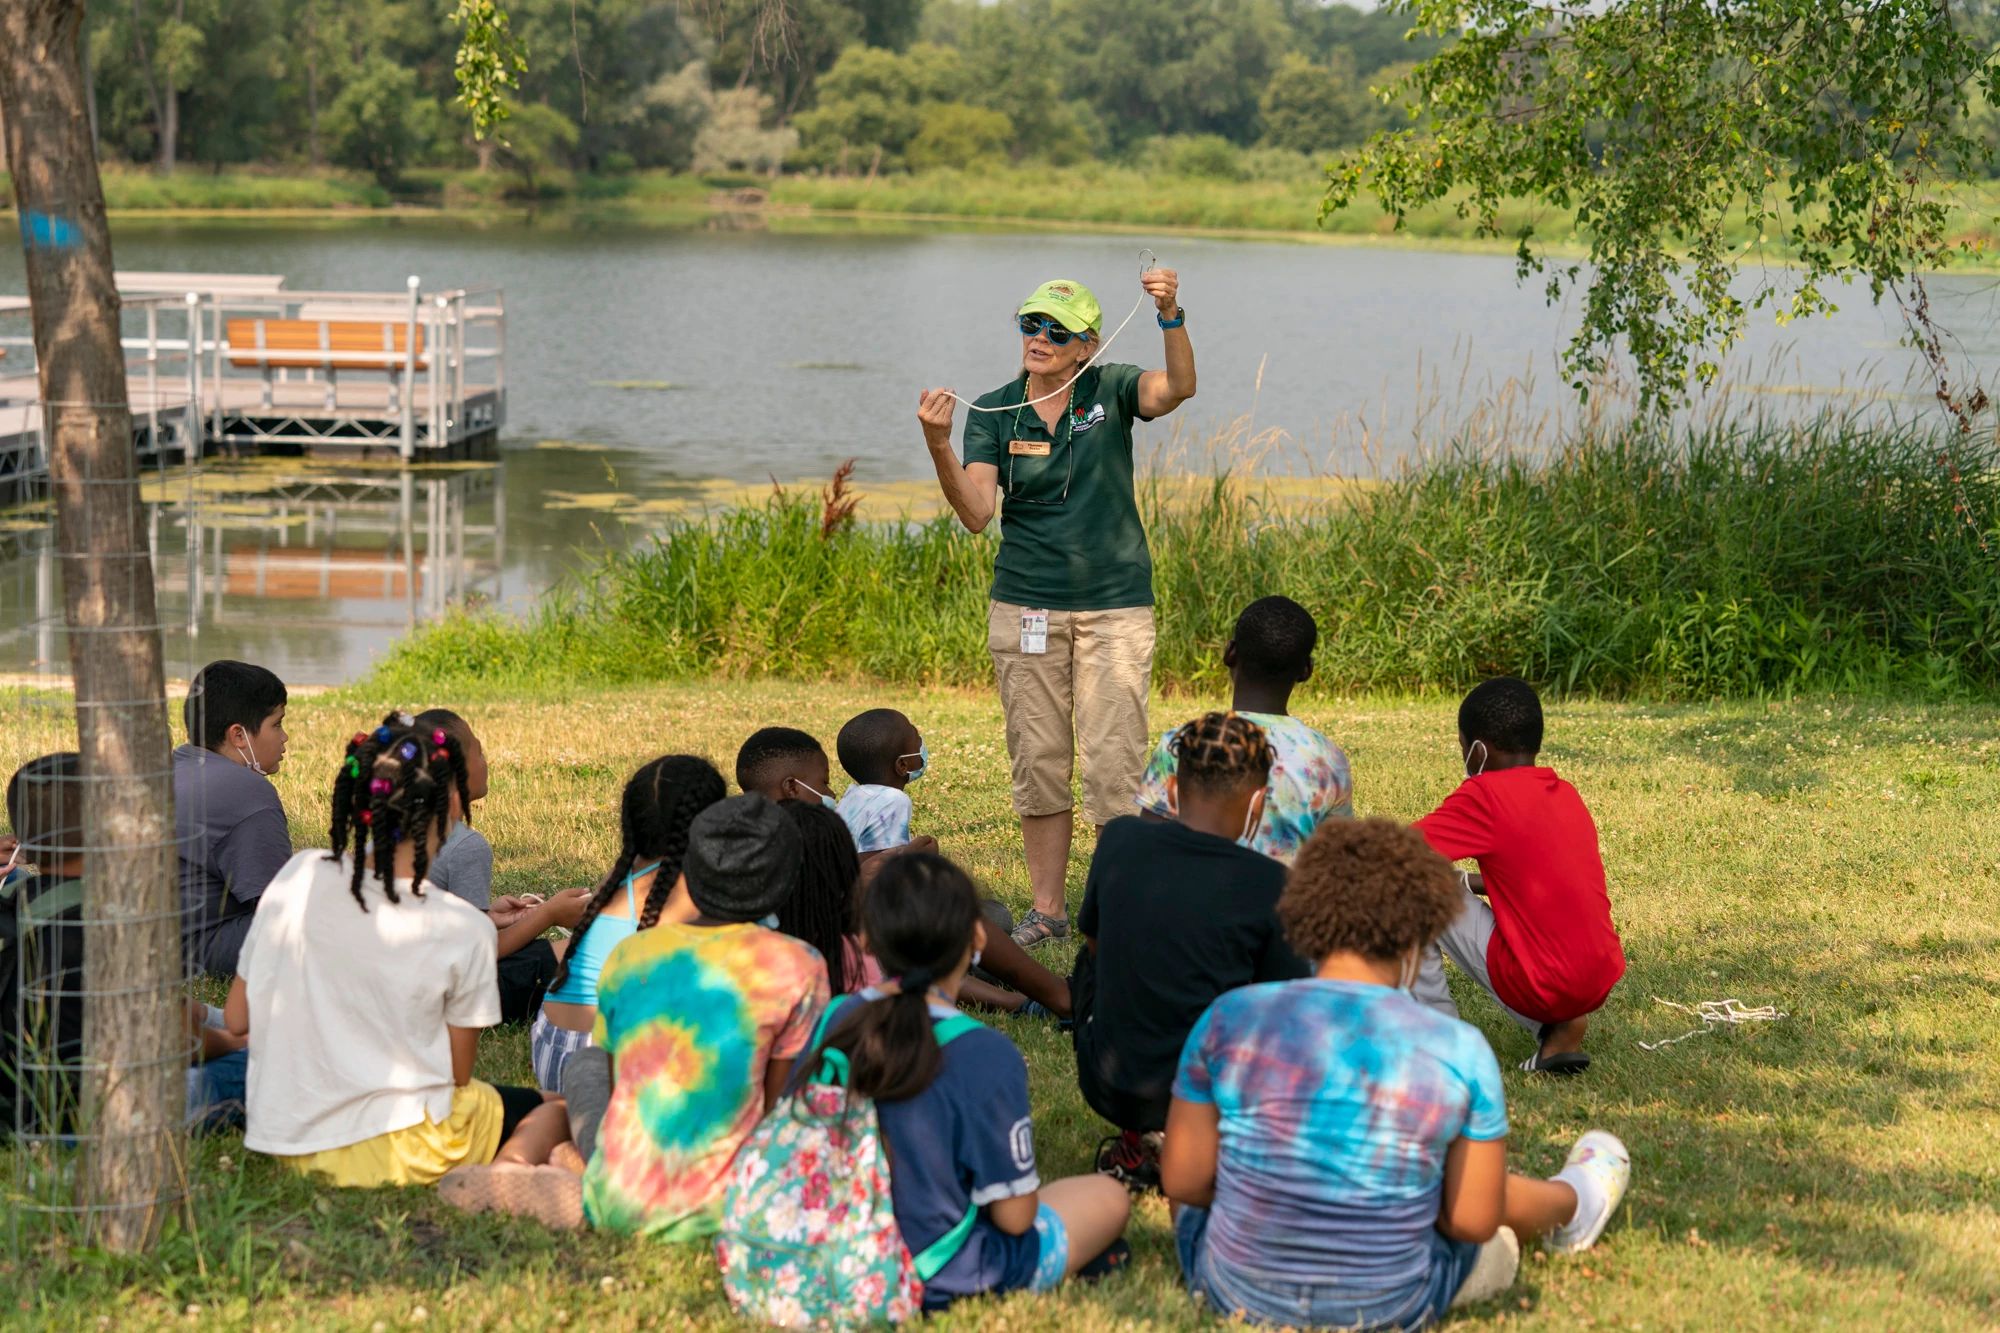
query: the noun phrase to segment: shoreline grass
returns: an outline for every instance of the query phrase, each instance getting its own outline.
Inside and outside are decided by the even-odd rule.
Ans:
[[[1454,450],[1367,485],[1324,478],[1319,491],[1260,480],[1151,481],[1142,488],[1161,629],[1154,681],[1169,692],[1215,688],[1219,652],[1242,605],[1272,591],[1294,596],[1320,619],[1315,689],[1450,691],[1497,673],[1520,674],[1556,692],[1661,698],[1763,697],[1833,689],[1939,696],[2000,690],[2000,565],[1981,544],[2000,539],[2000,447],[1824,418],[1803,427],[1703,430],[1668,438],[1640,429],[1577,441],[1541,459]],[[659,515],[655,536],[601,556],[577,583],[555,589],[522,619],[489,611],[458,613],[402,639],[377,670],[380,684],[629,683],[713,675],[976,685],[990,676],[983,626],[997,533],[968,534],[946,514],[922,518],[864,505],[862,523],[826,534],[820,496],[798,492],[690,516]],[[1952,453],[1964,481],[1954,485],[1939,452]]]
[[[1525,1257],[1519,1284],[1501,1300],[1452,1317],[1448,1329],[1988,1329],[2000,1320],[2000,1143],[1989,1130],[2000,1084],[2000,933],[1990,909],[2000,891],[2000,728],[1990,707],[1821,700],[1707,706],[1565,703],[1551,708],[1547,757],[1583,791],[1597,816],[1631,971],[1591,1033],[1597,1061],[1582,1080],[1537,1082],[1511,1070],[1528,1039],[1462,984],[1458,1000],[1503,1058],[1515,1164],[1546,1174],[1579,1131],[1598,1124],[1626,1136],[1636,1155],[1633,1193],[1597,1250],[1576,1259]],[[51,1244],[1,1262],[3,1324],[19,1328],[174,1327],[736,1329],[704,1253],[454,1215],[427,1190],[316,1191],[224,1135],[203,1142],[194,1160],[196,1230],[176,1222],[158,1257],[128,1261]],[[545,890],[598,875],[615,852],[615,798],[625,773],[655,752],[686,749],[726,763],[751,728],[783,721],[826,737],[859,707],[895,701],[922,723],[936,770],[915,793],[918,823],[1019,910],[1027,896],[1008,800],[1000,714],[990,690],[866,691],[823,684],[713,682],[608,690],[335,691],[294,702],[291,752],[276,777],[301,847],[323,840],[324,783],[346,734],[392,705],[454,704],[473,720],[492,758],[492,793],[477,819],[497,849],[498,891]],[[1379,697],[1311,699],[1297,711],[1351,751],[1360,812],[1411,818],[1448,793],[1456,777],[1451,701]],[[1135,1211],[1132,1270],[1099,1287],[967,1303],[932,1326],[957,1330],[1214,1328],[1178,1289],[1165,1208],[1154,1198]],[[1085,1170],[1101,1126],[1080,1103],[1067,1042],[1050,1027],[998,1020],[1027,1054],[1044,1176]],[[1689,1027],[1652,996],[1685,1002],[1728,995],[1785,1010],[1784,1022],[1697,1038],[1652,1054],[1637,1047]],[[66,697],[0,700],[0,765],[13,766],[72,737]],[[527,1035],[516,1028],[481,1040],[480,1077],[526,1081]],[[1068,876],[1074,903],[1088,853],[1087,829]],[[1157,727],[1199,705],[1155,702]]]
[[[863,177],[786,175],[775,178],[705,177],[654,170],[599,175],[559,170],[544,174],[531,196],[510,173],[439,167],[413,168],[391,189],[354,170],[235,166],[220,171],[189,163],[166,177],[140,166],[111,163],[102,168],[107,207],[114,218],[427,218],[476,223],[533,218],[538,224],[619,222],[700,227],[719,217],[784,231],[828,226],[947,225],[1057,231],[1143,230],[1159,234],[1513,254],[1515,231],[1528,222],[1551,258],[1574,257],[1587,252],[1567,212],[1530,200],[1509,201],[1501,210],[1503,238],[1479,237],[1449,202],[1412,212],[1402,230],[1367,200],[1319,222],[1324,180],[1317,171],[1238,179],[1180,176],[1118,164],[1058,167],[1027,163]],[[2000,180],[1948,185],[1960,218],[1954,235],[1976,247],[1952,267],[1978,272],[2000,266]],[[1784,265],[1788,250],[1737,220],[1726,237],[1743,263]],[[741,186],[767,194],[763,203],[746,203]]]

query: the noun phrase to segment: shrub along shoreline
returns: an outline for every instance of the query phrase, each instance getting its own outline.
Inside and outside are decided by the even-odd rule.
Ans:
[[[1315,690],[1449,692],[1493,673],[1518,673],[1557,693],[1669,699],[1750,698],[1825,690],[1953,695],[2000,689],[2000,445],[1829,418],[1807,425],[1666,435],[1642,428],[1576,441],[1542,460],[1448,451],[1372,486],[1328,485],[1325,500],[1223,474],[1198,487],[1150,480],[1143,493],[1162,631],[1154,678],[1164,691],[1213,691],[1222,684],[1218,657],[1238,610],[1255,596],[1282,591],[1309,606],[1321,623]],[[787,492],[762,503],[671,522],[651,539],[605,556],[522,618],[463,612],[405,638],[377,670],[375,686],[614,684],[701,678],[865,679],[902,685],[984,683],[990,673],[983,635],[995,534],[969,535],[949,516],[895,520],[879,514],[824,534],[821,499]]]

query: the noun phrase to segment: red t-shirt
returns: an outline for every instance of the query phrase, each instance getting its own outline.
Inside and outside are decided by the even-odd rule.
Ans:
[[[1486,959],[1493,990],[1512,1009],[1543,1022],[1559,1022],[1597,1010],[1625,971],[1625,958],[1612,920],[1599,842],[1593,819],[1575,788],[1547,767],[1524,767],[1484,773],[1464,781],[1436,810],[1415,823],[1434,850],[1451,859],[1475,858],[1496,920]]]

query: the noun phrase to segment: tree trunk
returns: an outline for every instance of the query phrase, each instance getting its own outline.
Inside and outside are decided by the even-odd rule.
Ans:
[[[308,3],[305,10],[306,26],[305,57],[308,111],[308,145],[310,166],[317,168],[323,165],[323,159],[320,134],[320,114],[317,73],[319,54],[319,39],[317,5]]]
[[[178,1193],[183,1091],[178,906],[165,699],[152,570],[139,496],[111,249],[78,52],[83,0],[13,0],[0,7],[0,86],[46,424],[84,779],[86,1005],[81,1140],[86,1146],[77,1185],[92,1243],[122,1252],[146,1248],[157,1238],[162,1200]]]
[[[162,101],[162,109],[157,146],[157,169],[163,174],[171,174],[176,166],[179,111],[179,90],[173,86],[171,73],[165,79]]]

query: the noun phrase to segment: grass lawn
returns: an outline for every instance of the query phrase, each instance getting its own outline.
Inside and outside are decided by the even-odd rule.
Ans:
[[[1604,1126],[1634,1149],[1634,1189],[1600,1247],[1581,1258],[1529,1259],[1509,1296],[1454,1318],[1452,1328],[1994,1328],[2000,1316],[2000,1044],[2000,721],[1991,707],[1810,702],[1680,707],[1578,703],[1552,711],[1548,758],[1579,786],[1597,815],[1631,972],[1592,1031],[1596,1066],[1581,1080],[1550,1083],[1507,1074],[1516,1165],[1548,1174],[1581,1129]],[[709,1254],[454,1215],[425,1190],[322,1193],[250,1157],[230,1134],[198,1148],[193,1230],[177,1224],[157,1258],[129,1264],[41,1243],[0,1272],[0,1310],[20,1326],[478,1327],[731,1328]],[[846,715],[886,699],[860,687],[714,683],[559,696],[446,699],[469,715],[493,760],[492,794],[477,818],[497,849],[500,891],[544,889],[593,880],[614,857],[616,791],[635,764],[664,750],[709,754],[727,773],[737,742],[758,724],[795,723],[829,740]],[[933,774],[914,789],[919,824],[1019,909],[1027,899],[1009,814],[998,705],[988,691],[926,693],[905,704],[928,738]],[[1450,702],[1313,699],[1298,710],[1350,749],[1362,812],[1415,817],[1451,790],[1456,770]],[[1133,1217],[1133,1270],[1094,1289],[965,1304],[936,1325],[948,1329],[1192,1328],[1204,1322],[1178,1287],[1165,1205],[1152,1198]],[[291,755],[278,778],[300,846],[322,841],[325,789],[343,738],[387,703],[350,690],[294,702]],[[1053,1027],[1005,1022],[1029,1059],[1043,1177],[1086,1171],[1102,1128],[1075,1093],[1069,1045]],[[1786,1021],[1705,1035],[1651,1054],[1638,1046],[1688,1029],[1657,997],[1687,1002],[1729,996],[1786,1010]],[[67,710],[16,696],[0,704],[5,770],[62,740]],[[482,1077],[529,1083],[526,1032],[493,1032],[481,1048]],[[1459,1002],[1511,1067],[1529,1040],[1463,985]],[[1081,840],[1069,879],[1075,903],[1089,850]],[[1156,723],[1194,711],[1184,700],[1156,707]]]

